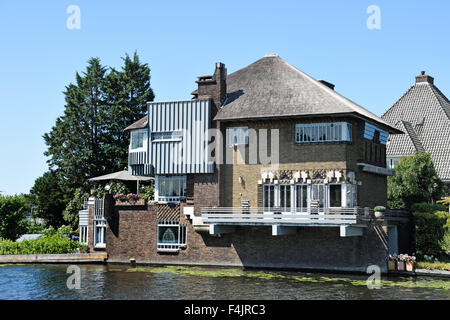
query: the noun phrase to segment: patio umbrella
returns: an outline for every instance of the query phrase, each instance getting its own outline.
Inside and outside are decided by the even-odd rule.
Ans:
[[[144,181],[155,180],[153,179],[155,178],[151,177],[132,175],[129,171],[125,170],[124,170],[116,172],[88,179],[88,181],[98,181],[113,180],[132,181],[136,181],[137,183],[137,193],[139,193],[139,181]]]

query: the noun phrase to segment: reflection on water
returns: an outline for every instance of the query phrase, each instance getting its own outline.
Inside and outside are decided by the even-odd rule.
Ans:
[[[450,280],[434,278],[392,278],[382,277],[381,289],[369,290],[366,285],[367,276],[359,275],[325,274],[279,271],[267,271],[215,268],[183,267],[146,267],[132,268],[120,265],[79,265],[81,272],[81,289],[69,290],[65,284],[70,274],[66,273],[68,265],[37,264],[35,265],[0,265],[0,299],[176,299],[253,299],[257,300],[266,299],[379,299],[450,299]]]

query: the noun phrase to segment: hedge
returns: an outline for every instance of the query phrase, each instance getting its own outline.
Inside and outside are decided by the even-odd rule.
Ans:
[[[415,224],[415,246],[416,250],[428,255],[439,255],[443,253],[442,245],[446,231],[450,228],[450,213],[441,211],[431,213],[423,212],[414,212]]]
[[[413,212],[432,213],[438,211],[445,211],[447,210],[445,205],[436,203],[427,203],[421,202],[423,203],[416,203],[411,206],[411,211]]]
[[[79,251],[86,251],[87,249],[85,245],[81,244],[77,241],[69,239],[58,234],[48,236],[44,236],[36,240],[25,240],[21,242],[17,242],[9,240],[0,240],[0,255],[27,254],[60,254],[75,253]]]

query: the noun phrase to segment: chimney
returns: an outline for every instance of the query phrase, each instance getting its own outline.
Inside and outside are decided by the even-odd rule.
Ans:
[[[319,80],[319,82],[320,82],[331,89],[334,90],[335,85],[324,80]]]
[[[421,75],[416,76],[416,84],[421,83],[427,83],[434,84],[434,78],[428,75],[425,75],[425,71],[421,71]]]
[[[201,99],[210,98],[212,101],[212,117],[214,117],[218,111],[226,95],[226,82],[227,70],[224,64],[217,61],[214,74],[211,76],[199,76],[196,82],[198,85],[198,89],[192,93],[194,95],[193,99]]]

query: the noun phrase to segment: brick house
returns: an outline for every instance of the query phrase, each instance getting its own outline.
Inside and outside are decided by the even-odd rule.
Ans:
[[[150,263],[310,269],[365,272],[367,265],[377,264],[385,273],[387,252],[396,252],[396,225],[373,216],[373,206],[386,205],[387,176],[394,174],[386,165],[386,144],[390,133],[402,134],[399,129],[334,91],[334,85],[322,80],[318,81],[289,64],[273,53],[229,75],[223,63],[217,63],[213,76],[199,76],[192,100],[148,102],[148,115],[125,129],[130,132],[129,169],[134,175],[151,175],[155,177],[155,201],[147,204],[115,203],[110,196],[104,199],[103,210],[105,215],[108,261]],[[88,210],[91,217],[95,211],[93,207]]]

